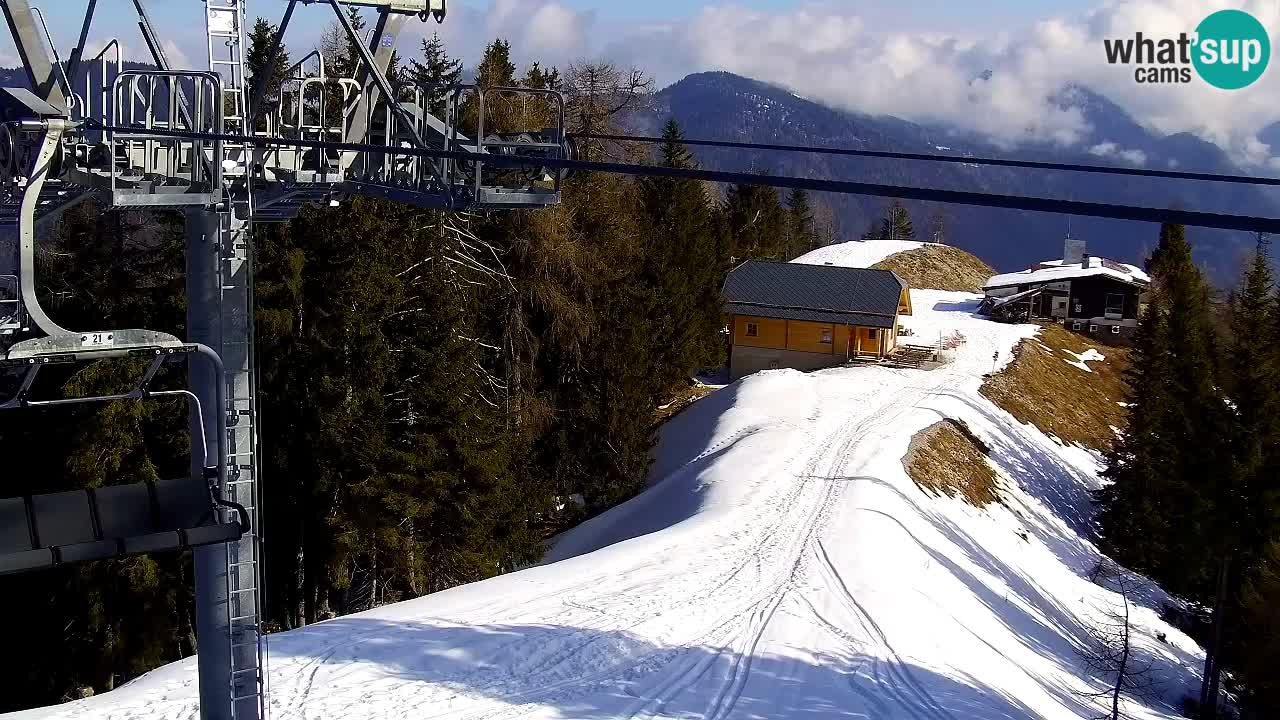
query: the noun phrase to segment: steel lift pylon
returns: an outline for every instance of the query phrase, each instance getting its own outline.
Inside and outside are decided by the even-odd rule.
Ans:
[[[564,160],[574,154],[565,134],[564,98],[554,90],[465,86],[409,88],[397,96],[385,74],[401,30],[411,19],[445,21],[446,0],[288,0],[262,78],[247,76],[247,0],[188,0],[193,11],[202,5],[207,38],[207,68],[173,68],[143,0],[131,0],[152,69],[124,69],[120,40],[111,40],[95,58],[84,60],[98,0],[89,0],[77,45],[61,63],[42,15],[25,0],[0,0],[27,77],[27,88],[0,88],[0,224],[17,232],[8,242],[0,238],[0,369],[20,375],[17,396],[0,399],[0,409],[182,395],[191,407],[191,477],[172,483],[64,493],[53,499],[0,500],[0,572],[14,572],[89,559],[190,548],[195,558],[201,720],[259,720],[268,714],[267,655],[261,612],[262,559],[260,461],[253,312],[253,223],[287,221],[308,204],[332,205],[348,195],[378,196],[433,209],[463,211],[545,207],[560,203],[561,171],[515,171],[480,159],[452,161],[403,152],[407,149]],[[117,207],[180,209],[186,218],[188,338],[146,329],[73,331],[60,327],[40,306],[34,258],[38,232],[67,208],[89,197],[104,197]],[[116,396],[47,401],[34,399],[32,385],[42,366],[122,357],[151,359],[142,378],[131,391]],[[310,5],[327,6],[358,54],[355,77],[333,77],[330,63],[317,51],[287,70],[284,86],[271,89],[279,47],[296,12]],[[535,110],[546,126],[496,134],[485,130],[496,96]],[[160,371],[174,360],[187,360],[189,391],[157,391],[150,385]],[[377,15],[368,37],[360,37],[347,16],[351,7]],[[430,112],[435,97],[445,98],[444,118]]]

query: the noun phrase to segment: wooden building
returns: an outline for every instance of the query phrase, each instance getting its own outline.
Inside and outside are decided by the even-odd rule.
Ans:
[[[993,317],[1013,321],[1052,321],[1103,342],[1122,345],[1128,343],[1136,331],[1149,279],[1145,272],[1134,266],[1088,255],[1078,241],[1068,241],[1063,260],[1045,261],[1027,270],[994,276],[984,286],[985,297],[980,310]]]
[[[882,270],[760,261],[748,261],[730,272],[724,287],[725,311],[729,319],[730,375],[733,380],[761,370],[783,368],[810,370],[839,365],[854,359],[882,359],[896,348],[899,315],[911,315],[910,295],[906,284],[894,273]]]

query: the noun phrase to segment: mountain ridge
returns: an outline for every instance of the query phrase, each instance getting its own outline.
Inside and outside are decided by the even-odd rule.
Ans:
[[[971,134],[885,115],[876,116],[837,109],[799,96],[781,87],[723,71],[692,74],[658,92],[652,109],[632,119],[630,129],[651,134],[673,117],[690,138],[1025,159],[1097,165],[1133,166],[1135,157],[1146,167],[1244,175],[1222,149],[1187,132],[1161,136],[1145,128],[1109,99],[1081,86],[1066,87],[1056,100],[1080,108],[1091,130],[1073,147],[1025,143],[1010,151]],[[917,186],[1159,207],[1180,207],[1213,212],[1270,216],[1280,215],[1280,195],[1258,188],[1154,178],[1136,183],[1131,177],[877,159],[698,148],[694,154],[708,168],[732,171],[767,171],[796,176],[848,179],[892,185]],[[1158,231],[1151,224],[909,201],[908,205],[918,225],[939,210],[948,221],[948,242],[974,253],[1000,270],[1017,269],[1058,254],[1067,232],[1090,241],[1096,252],[1138,263],[1155,243]],[[1247,234],[1192,228],[1188,232],[1197,246],[1197,258],[1219,282],[1234,276],[1253,241]],[[885,199],[850,196],[828,196],[822,199],[835,210],[847,239],[856,237],[883,210]]]

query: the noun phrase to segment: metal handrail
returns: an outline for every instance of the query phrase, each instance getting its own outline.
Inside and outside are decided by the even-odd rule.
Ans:
[[[116,118],[111,117],[112,103],[110,102],[112,88],[108,84],[108,63],[105,58],[108,51],[115,48],[115,63],[117,75],[123,70],[123,57],[122,48],[117,38],[112,38],[104,46],[100,52],[88,61],[89,64],[100,60],[101,76],[100,90],[104,125],[115,125]],[[91,75],[86,71],[85,82],[85,94],[83,100],[85,118],[92,116],[92,98]],[[105,133],[104,142],[111,142],[110,133]]]
[[[566,122],[566,105],[563,94],[559,91],[550,89],[528,88],[508,86],[498,86],[487,89],[477,86],[473,86],[478,97],[479,105],[477,120],[477,131],[476,144],[478,153],[484,154],[487,147],[507,147],[514,144],[505,142],[487,143],[485,139],[484,127],[486,104],[486,96],[491,93],[496,94],[523,94],[546,95],[554,98],[556,105],[557,130],[561,137],[558,152],[554,158],[558,160],[564,159],[565,153],[563,145]],[[483,160],[476,160],[474,193],[476,198],[481,197],[483,166]],[[561,173],[554,174],[554,192],[559,193],[561,189]]]
[[[191,148],[192,181],[196,180],[196,167],[204,164],[211,192],[220,192],[223,182],[223,141],[220,136],[212,140],[183,140],[147,131],[155,129],[180,129],[187,123],[191,132],[202,132],[207,125],[212,132],[221,136],[224,126],[224,109],[220,99],[222,95],[222,77],[215,71],[121,70],[113,84],[114,112],[116,117],[124,117],[121,89],[128,86],[130,125],[136,127],[127,132],[120,130],[123,143],[142,142],[147,160],[146,170],[152,161],[159,144],[173,148],[168,159],[168,173],[171,177],[176,172],[178,159],[184,145]],[[155,113],[155,97],[158,84],[167,85],[169,107],[167,116],[157,121]],[[191,112],[182,106],[180,86],[183,81],[193,82],[193,95]],[[139,85],[144,83],[147,91],[141,95],[146,113],[141,128],[137,128],[137,101],[139,97]],[[119,174],[117,164],[112,162],[111,192],[116,193]],[[206,146],[212,149],[212,160],[205,157]]]

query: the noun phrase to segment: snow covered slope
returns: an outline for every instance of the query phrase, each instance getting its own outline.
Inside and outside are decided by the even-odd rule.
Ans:
[[[928,243],[898,240],[869,240],[838,243],[819,248],[799,257],[791,262],[815,265],[828,264],[838,266],[867,268],[895,254],[923,247]]]
[[[1087,623],[1118,598],[1086,579],[1099,554],[1082,533],[1090,525],[1087,492],[1097,486],[1098,457],[1020,424],[977,393],[983,376],[1036,328],[990,323],[973,315],[976,295],[913,290],[916,315],[908,321],[920,338],[958,331],[966,337],[955,362],[932,372],[860,366],[815,372],[771,371],[746,378],[700,401],[668,424],[662,433],[652,487],[639,497],[563,535],[541,567],[271,637],[272,716],[275,720],[609,718],[962,720],[1081,719],[1099,714],[1081,695],[1101,686],[1083,674],[1077,650],[1088,643]],[[963,420],[992,450],[992,462],[1003,480],[1003,504],[980,510],[958,500],[926,495],[907,478],[901,462],[913,434],[945,417]],[[194,662],[162,668],[109,694],[20,717],[185,720],[196,718]],[[1201,653],[1187,637],[1156,619],[1159,589],[1150,588],[1134,611],[1136,653],[1152,664],[1164,698],[1129,710],[1135,718],[1175,718],[1169,703],[1193,689]]]

